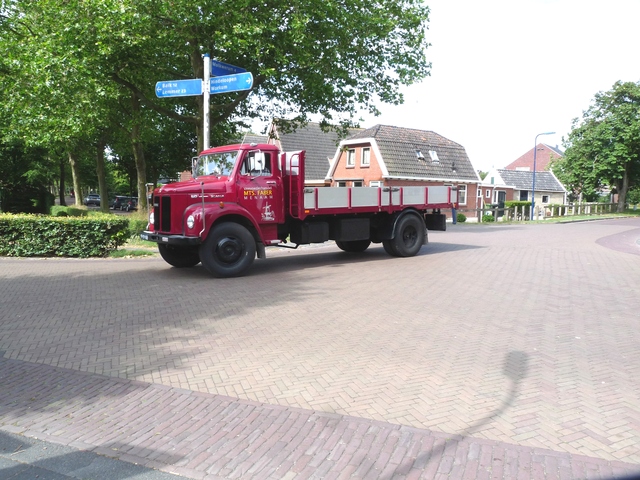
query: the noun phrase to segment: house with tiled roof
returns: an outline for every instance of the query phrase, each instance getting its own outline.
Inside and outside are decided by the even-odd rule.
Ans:
[[[244,144],[264,144],[268,143],[268,136],[266,135],[261,135],[250,133],[244,133],[241,142],[239,143]]]
[[[480,187],[482,196],[485,204],[499,204],[506,201],[524,201],[531,202],[532,198],[534,175],[533,171],[512,170],[504,169],[493,169],[488,173]],[[551,171],[535,171],[535,205],[542,206],[553,204],[566,204],[567,191]]]
[[[292,131],[279,131],[278,122],[274,121],[271,125],[268,134],[268,143],[277,145],[281,151],[291,152],[305,149],[305,186],[327,186],[326,178],[337,147],[342,138],[333,130],[323,131],[319,123],[311,122]],[[355,134],[363,129],[351,129],[348,134]]]
[[[476,209],[477,189],[480,180],[464,149],[461,145],[434,132],[414,129],[382,125],[377,125],[360,132],[341,142],[335,153],[335,158],[325,179],[334,187],[430,185],[449,185],[458,187],[458,196],[461,209]]]
[[[554,159],[562,158],[564,154],[558,147],[554,147],[541,143],[539,143],[535,148],[535,160],[534,157],[534,149],[530,150],[504,168],[507,170],[516,170],[533,172],[534,168],[534,159],[536,171],[546,171],[550,169],[549,166]]]

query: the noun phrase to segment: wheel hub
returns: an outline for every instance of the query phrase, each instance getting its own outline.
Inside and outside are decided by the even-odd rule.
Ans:
[[[240,259],[244,252],[244,244],[236,238],[224,237],[218,243],[216,249],[216,256],[221,262],[231,264],[235,263]]]

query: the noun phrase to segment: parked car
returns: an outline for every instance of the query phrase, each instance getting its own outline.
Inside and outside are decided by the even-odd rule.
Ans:
[[[130,197],[124,196],[116,196],[110,203],[110,208],[114,210],[122,210],[124,205],[129,201]]]
[[[100,206],[100,195],[98,194],[88,194],[85,198],[83,203],[87,206]]]
[[[138,197],[129,197],[127,201],[126,201],[121,209],[122,210],[124,210],[128,212],[133,210],[137,210]]]

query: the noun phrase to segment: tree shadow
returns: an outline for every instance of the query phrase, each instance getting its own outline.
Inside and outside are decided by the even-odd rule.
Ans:
[[[80,450],[71,447],[0,431],[0,478],[85,478],[117,480],[122,480],[132,478],[152,478],[156,480],[176,480],[182,477],[113,458],[89,451]]]

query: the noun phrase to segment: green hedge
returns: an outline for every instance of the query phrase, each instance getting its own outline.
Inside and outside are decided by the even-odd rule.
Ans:
[[[505,201],[504,203],[506,208],[517,207],[530,207],[531,205],[531,201]]]
[[[88,217],[53,217],[49,216],[0,214],[0,255],[27,257],[38,256],[85,257],[104,257],[111,251],[122,245],[127,241],[129,234],[129,223],[126,218],[105,214]]]
[[[89,210],[80,208],[68,206],[61,206],[57,205],[51,207],[50,212],[51,216],[68,216],[72,217],[87,216]]]

